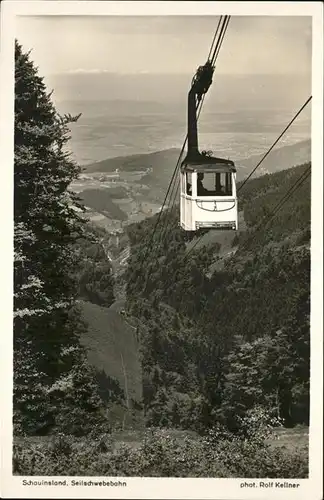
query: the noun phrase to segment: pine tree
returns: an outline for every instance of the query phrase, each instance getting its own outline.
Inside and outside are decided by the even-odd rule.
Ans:
[[[270,336],[265,336],[258,338],[252,342],[240,342],[240,339],[228,358],[228,367],[222,410],[228,415],[244,415],[249,410],[258,405],[268,408],[288,426],[298,423],[308,424],[309,412],[310,336],[310,325],[309,321],[310,301],[309,291],[301,289],[292,300],[291,314],[279,329]]]
[[[82,327],[75,306],[77,287],[72,275],[77,264],[73,243],[84,234],[84,221],[74,208],[79,205],[77,197],[69,190],[69,184],[79,176],[80,168],[71,158],[65,147],[70,138],[68,124],[79,118],[70,116],[61,117],[56,111],[44,83],[28,54],[24,54],[20,45],[16,41],[15,50],[15,139],[14,162],[14,351],[14,421],[15,431],[30,434],[39,433],[43,434],[59,427],[60,417],[73,404],[75,411],[85,406],[84,398],[89,400],[92,415],[100,413],[100,402],[92,386],[90,398],[87,384],[92,384],[91,373],[87,378],[85,369],[83,376],[83,389],[79,389],[72,402],[67,396],[67,386],[59,382],[69,379],[70,386],[74,384],[74,377],[86,362],[84,353],[79,344],[79,337]]]

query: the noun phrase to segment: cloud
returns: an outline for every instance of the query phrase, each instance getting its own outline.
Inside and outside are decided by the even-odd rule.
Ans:
[[[106,73],[110,73],[112,72],[107,69],[100,69],[94,68],[92,69],[79,68],[75,69],[71,69],[64,72],[62,73],[69,74],[95,74]]]
[[[87,69],[85,68],[77,68],[75,69],[70,69],[66,71],[61,72],[62,75],[67,74],[73,75],[74,74],[109,74],[114,75],[112,74],[125,75],[144,75],[152,73],[148,70],[131,71],[119,72],[114,72],[108,69],[92,68]]]

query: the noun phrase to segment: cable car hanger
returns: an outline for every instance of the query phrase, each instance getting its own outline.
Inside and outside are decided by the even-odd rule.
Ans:
[[[180,167],[180,181],[181,185],[180,204],[180,226],[187,231],[196,231],[201,228],[237,230],[238,226],[236,187],[236,170],[234,162],[228,159],[212,156],[212,152],[206,151],[199,152],[198,144],[197,113],[199,105],[212,84],[215,67],[215,62],[221,42],[227,27],[228,21],[225,17],[213,54],[212,58],[209,57],[206,63],[198,68],[194,77],[188,94],[187,123],[187,154]],[[214,185],[211,190],[205,188],[202,182],[206,173],[214,179]],[[221,178],[225,178],[225,186],[221,182]]]
[[[233,161],[212,156],[211,152],[204,152],[200,153],[198,147],[197,113],[197,103],[199,104],[204,94],[206,94],[211,85],[215,67],[209,59],[204,65],[199,67],[192,81],[192,85],[188,95],[188,115],[187,148],[187,154],[182,164],[199,164],[203,165],[220,164],[228,166],[230,171],[236,171]]]

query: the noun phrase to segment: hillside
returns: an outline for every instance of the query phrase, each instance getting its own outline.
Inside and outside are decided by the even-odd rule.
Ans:
[[[286,426],[308,422],[309,344],[309,294],[310,178],[284,205],[269,227],[260,227],[260,223],[310,165],[306,164],[251,180],[239,196],[239,203],[246,225],[233,240],[227,238],[213,239],[211,230],[205,237],[205,244],[188,253],[188,236],[177,225],[178,215],[176,207],[168,221],[169,229],[163,236],[155,233],[152,247],[154,252],[147,255],[145,251],[156,217],[128,228],[131,243],[130,274],[127,290],[127,313],[139,318],[143,326],[141,348],[143,352],[144,400],[149,425],[178,426],[195,430],[220,420],[232,428],[238,425],[237,418],[257,404],[271,408],[284,419]],[[145,273],[140,262],[146,254]],[[238,397],[242,402],[239,410],[237,405]],[[147,280],[143,291],[143,275]],[[248,370],[245,376],[241,375],[242,370]],[[160,221],[163,226],[165,214]],[[164,309],[166,303],[171,309]]]
[[[297,165],[311,161],[311,140],[301,141],[295,144],[279,147],[271,152],[265,159],[256,173],[258,176],[287,169],[293,165]],[[262,159],[263,155],[253,155],[246,159],[237,162],[237,169],[244,168],[244,172],[250,172],[259,162]],[[239,174],[237,178],[241,179],[243,175]]]
[[[127,220],[127,216],[116,203],[113,202],[109,191],[102,189],[84,189],[79,195],[80,198],[86,206],[90,207],[96,211],[103,214],[112,219],[116,219],[122,221]]]
[[[84,167],[85,172],[114,172],[117,168],[127,172],[138,171],[144,171],[147,169],[152,169],[156,172],[161,172],[168,168],[168,166],[174,164],[179,156],[180,150],[175,148],[165,150],[146,154],[140,154],[111,158],[88,165]]]
[[[138,342],[136,338],[136,329],[128,324],[120,314],[112,309],[102,307],[87,301],[81,302],[82,317],[88,326],[87,330],[82,334],[81,342],[86,348],[89,362],[96,369],[103,399],[108,403],[115,402],[117,406],[123,405],[125,410],[137,408],[141,401],[142,395],[142,377]]]

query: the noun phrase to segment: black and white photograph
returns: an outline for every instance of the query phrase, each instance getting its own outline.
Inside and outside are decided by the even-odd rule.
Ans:
[[[323,5],[318,2],[5,2],[2,10],[1,151],[6,186],[1,213],[5,222],[3,274],[8,282],[3,323],[3,367],[7,379],[3,476],[3,498],[259,498],[321,499],[322,468],[322,365],[323,121]]]

